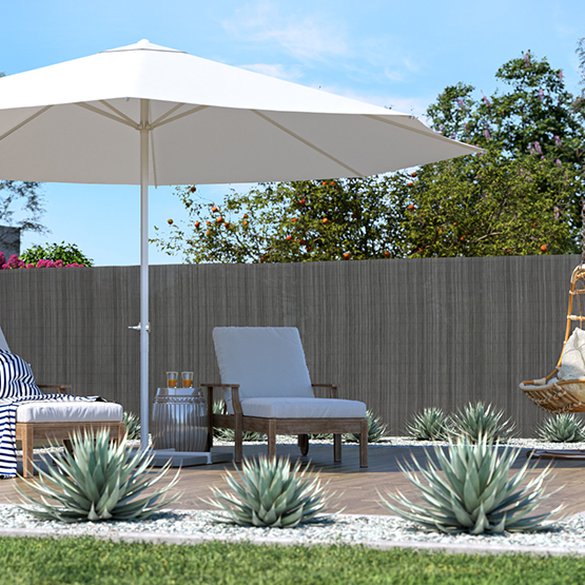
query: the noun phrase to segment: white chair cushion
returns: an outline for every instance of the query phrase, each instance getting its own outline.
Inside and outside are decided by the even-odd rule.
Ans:
[[[362,418],[366,416],[366,404],[360,401],[340,399],[322,398],[270,397],[262,398],[249,398],[241,402],[243,414],[247,416],[252,416],[266,418]]]
[[[0,326],[0,349],[7,351],[11,351],[8,345],[5,337],[1,328]]]
[[[558,377],[552,377],[547,383],[545,378],[543,378],[532,380],[533,384],[528,384],[524,382],[520,383],[519,387],[523,390],[526,389],[530,390],[531,389],[540,389],[547,388],[553,385],[558,381]]]
[[[312,386],[298,329],[289,327],[218,327],[213,329],[213,338],[222,384],[240,384],[239,394],[242,401],[250,398],[263,397],[294,397],[313,398]],[[230,394],[226,393],[225,398],[229,413],[233,413]]]
[[[585,378],[585,331],[579,328],[575,328],[565,344],[560,367],[558,373],[558,378],[564,380]]]
[[[80,422],[103,421],[114,422],[123,420],[123,406],[117,403],[105,402],[63,401],[34,401],[19,405],[16,412],[16,422]]]

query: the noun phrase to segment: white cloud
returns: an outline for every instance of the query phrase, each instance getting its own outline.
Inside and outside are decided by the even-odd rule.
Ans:
[[[246,4],[237,10],[232,19],[223,22],[224,29],[236,37],[256,42],[276,45],[295,58],[304,61],[322,60],[327,58],[345,55],[349,53],[344,27],[340,24],[321,18],[317,15],[301,15],[290,12],[285,16],[281,13],[275,5],[267,0]]]

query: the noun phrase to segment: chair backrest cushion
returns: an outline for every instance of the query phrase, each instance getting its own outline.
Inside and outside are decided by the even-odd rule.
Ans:
[[[578,379],[585,378],[585,331],[579,328],[575,328],[565,344],[563,351],[561,363],[558,374],[558,378],[563,380]]]
[[[10,349],[8,345],[5,337],[1,328],[0,326],[0,350],[10,351]]]
[[[8,351],[0,349],[0,399],[21,398],[25,397],[36,398],[43,396],[43,394],[36,384],[33,372],[31,366],[19,356]]]
[[[314,397],[311,382],[298,329],[291,327],[218,327],[213,329],[213,338],[222,384],[240,384],[239,396],[241,400],[260,397]],[[228,412],[233,413],[230,393],[225,394]]]

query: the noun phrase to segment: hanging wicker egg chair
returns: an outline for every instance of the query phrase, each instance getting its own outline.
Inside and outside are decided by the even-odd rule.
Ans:
[[[580,375],[579,368],[574,368],[567,364],[572,353],[577,352],[577,356],[581,358],[581,347],[585,356],[585,330],[583,330],[585,319],[585,262],[573,269],[570,285],[565,335],[561,354],[554,370],[544,378],[524,381],[520,383],[520,389],[539,406],[552,413],[566,413],[585,412],[585,371]],[[582,345],[577,345],[580,338]]]

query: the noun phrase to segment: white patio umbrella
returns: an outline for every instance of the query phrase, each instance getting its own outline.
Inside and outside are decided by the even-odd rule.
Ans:
[[[140,185],[141,216],[140,313],[140,388],[141,447],[148,445],[149,400],[148,383],[149,322],[148,293],[148,185],[199,184],[365,176],[468,154],[480,150],[435,133],[412,116],[197,57],[146,41],[0,79],[0,179],[28,181]]]

